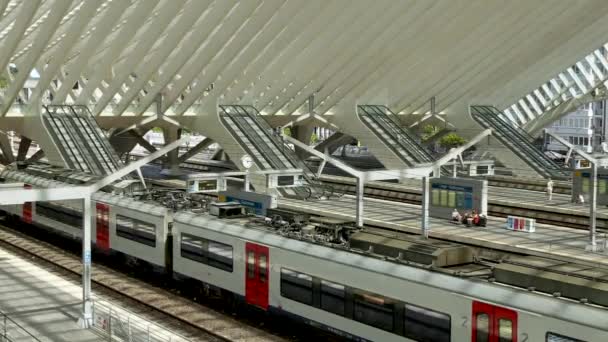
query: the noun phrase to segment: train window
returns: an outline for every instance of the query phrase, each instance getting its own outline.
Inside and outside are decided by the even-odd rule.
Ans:
[[[202,263],[215,268],[230,272],[233,272],[233,249],[231,245],[209,240],[188,234],[181,234],[181,246],[180,255],[185,258]]]
[[[513,330],[513,322],[509,319],[505,319],[501,318],[498,322],[499,328],[499,342],[512,342]]]
[[[546,332],[546,342],[585,342],[585,341],[578,339],[569,337],[555,333],[550,332]]]
[[[476,325],[475,329],[476,333],[476,337],[475,341],[478,342],[488,342],[490,337],[489,330],[490,330],[489,326],[490,320],[489,322],[489,317],[487,314],[483,313],[479,313],[476,317]]]
[[[248,274],[248,278],[251,279],[255,278],[255,252],[251,251],[247,253],[247,264]]]
[[[267,274],[267,256],[262,254],[262,255],[259,256],[259,273],[260,281],[262,282],[266,282]]]
[[[181,256],[185,258],[203,263],[205,262],[205,240],[196,237],[191,235],[185,234],[181,234],[181,248],[180,252]]]
[[[312,305],[313,301],[313,287],[312,276],[283,268],[281,271],[281,296],[296,301],[309,305]]]
[[[74,209],[60,205],[49,202],[36,202],[36,211],[37,215],[43,216],[48,218],[71,226],[77,228],[82,229],[83,223],[82,213]]]
[[[449,342],[451,334],[451,318],[449,315],[424,308],[409,304],[405,304],[405,311],[404,323],[405,331],[405,336],[417,341]]]
[[[207,265],[227,271],[232,272],[233,268],[233,250],[231,245],[221,243],[214,241],[208,240],[208,255],[207,253],[208,261]]]
[[[381,329],[392,332],[394,327],[394,303],[389,299],[380,295],[368,293],[361,293],[354,296],[354,319],[362,323]]]
[[[344,316],[345,312],[345,286],[327,281],[323,280],[321,282],[321,309],[339,315]]]
[[[120,215],[116,215],[116,231],[118,236],[127,239],[146,245],[153,247],[156,247],[156,225],[147,222]]]

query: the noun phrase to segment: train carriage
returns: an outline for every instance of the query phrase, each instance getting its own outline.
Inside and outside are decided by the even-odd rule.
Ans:
[[[136,201],[129,197],[120,196],[98,192],[93,197],[98,204],[95,210],[103,212],[96,215],[104,215],[103,211],[107,210],[108,220],[109,242],[107,247],[111,249],[160,267],[167,267],[171,252],[167,248],[170,244],[171,234],[170,230],[172,218],[171,213],[167,208],[153,203],[148,203],[141,201]]]
[[[310,243],[282,237],[267,231],[244,227],[238,220],[221,220],[211,216],[188,213],[177,213],[174,219],[174,229],[178,236],[190,235],[232,246],[232,272],[190,261],[180,255],[180,238],[176,237],[174,249],[175,271],[242,296],[248,303],[261,308],[291,315],[304,320],[308,323],[357,340],[384,341],[467,341],[479,342],[584,341],[606,341],[608,320],[605,310],[540,294],[473,279],[465,279]],[[562,310],[565,304],[569,310]]]
[[[219,231],[208,230],[198,225],[196,216],[185,215],[177,212],[174,217],[173,230],[173,269],[176,275],[195,279],[228,291],[240,297],[245,297],[245,287],[242,276],[245,274],[244,253],[238,251],[244,251],[246,242],[234,238]],[[178,225],[178,217],[181,217],[181,221]]]
[[[339,248],[286,237],[251,223],[250,218],[220,219],[211,215],[181,211],[174,214],[162,205],[137,200],[132,197],[99,192],[93,195],[92,237],[97,248],[116,251],[166,269],[170,273],[197,280],[231,294],[260,309],[287,315],[355,340],[385,341],[520,342],[542,341],[551,342],[604,342],[608,333],[608,316],[605,309],[480,279],[459,277],[432,270],[407,265],[397,260],[375,257],[367,253],[356,253],[344,247]],[[33,223],[79,238],[82,233],[81,201],[61,201],[1,207],[6,211]],[[66,184],[21,172],[4,170],[0,175],[8,180],[36,187],[54,187]]]

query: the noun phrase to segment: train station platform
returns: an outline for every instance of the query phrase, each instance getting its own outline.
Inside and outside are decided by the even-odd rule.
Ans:
[[[490,212],[512,215],[529,216],[534,213],[534,218],[554,221],[556,214],[560,215],[560,219],[566,223],[579,224],[586,224],[589,216],[589,204],[580,205],[572,202],[571,195],[554,193],[551,200],[548,200],[545,192],[519,188],[510,188],[499,186],[488,186],[488,208]],[[391,191],[397,199],[404,199],[415,200],[420,198],[421,190],[421,180],[405,179],[401,183],[377,182],[370,182],[366,183],[365,195],[370,197],[391,198]],[[324,176],[320,179],[332,183],[347,184],[350,191],[354,191],[355,181],[352,177]],[[598,222],[598,227],[608,228],[608,213],[608,207],[598,205],[596,211]]]
[[[46,269],[9,251],[0,248],[0,338],[5,337],[12,341],[62,341],[79,342],[106,341],[111,339],[108,330],[112,329],[112,338],[123,340],[146,340],[144,336],[133,336],[136,331],[146,329],[146,334],[151,334],[155,341],[167,341],[182,342],[186,340],[156,325],[152,325],[145,320],[130,313],[102,295],[94,294],[94,326],[89,329],[82,329],[77,322],[82,309],[82,287],[73,279],[66,279],[60,274]],[[110,316],[114,319],[114,327],[110,328]],[[1,335],[6,331],[6,336]]]
[[[572,261],[593,266],[608,266],[608,259],[603,247],[606,237],[602,234],[598,234],[598,252],[586,251],[589,235],[588,231],[544,224],[536,224],[536,231],[532,233],[506,230],[506,218],[489,217],[487,227],[470,227],[450,223],[448,218],[444,219],[430,218],[430,237],[509,252],[546,257],[566,261]],[[421,206],[411,204],[366,198],[364,202],[364,221],[366,225],[385,228],[408,233],[421,234]],[[289,199],[280,199],[279,208],[303,211],[313,214],[355,221],[355,200],[353,196],[346,195],[339,199],[308,201]]]

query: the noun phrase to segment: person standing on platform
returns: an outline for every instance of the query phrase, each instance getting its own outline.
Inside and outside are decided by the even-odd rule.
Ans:
[[[554,185],[553,181],[549,178],[549,179],[546,186],[546,192],[548,201],[551,201],[552,199],[553,185]]]

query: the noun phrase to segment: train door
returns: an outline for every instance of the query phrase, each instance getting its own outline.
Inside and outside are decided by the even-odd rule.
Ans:
[[[472,318],[473,322],[472,327],[472,342],[517,342],[517,313],[516,311],[485,303],[473,301]]]
[[[269,286],[269,251],[268,247],[247,242],[245,250],[246,256],[246,270],[245,274],[246,282],[246,302],[266,310],[268,308]]]
[[[22,218],[23,222],[32,224],[33,220],[33,206],[32,202],[24,202],[22,206]],[[24,188],[26,189],[30,189],[33,187],[32,186],[28,184],[24,184]]]
[[[103,250],[107,250],[110,248],[109,233],[109,205],[102,203],[96,203],[96,245],[99,249]]]

